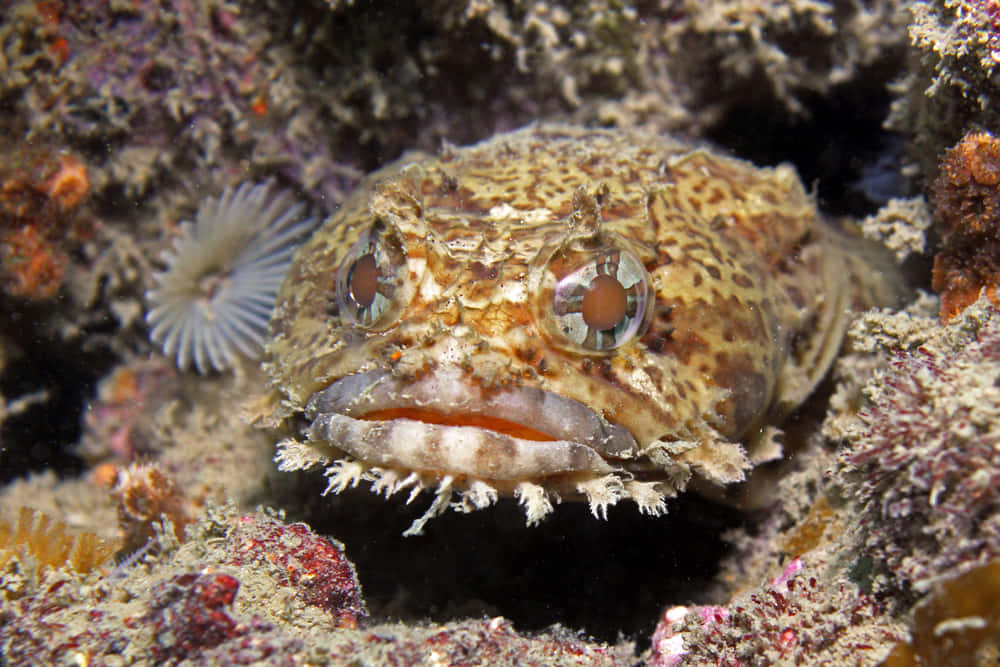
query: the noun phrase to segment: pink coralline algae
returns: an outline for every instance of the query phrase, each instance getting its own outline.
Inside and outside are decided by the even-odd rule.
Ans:
[[[241,519],[232,550],[232,564],[242,566],[248,565],[261,566],[269,565],[275,569],[274,575],[280,585],[294,587],[305,603],[321,608],[332,616],[336,627],[357,628],[368,614],[353,567],[344,554],[343,545],[314,533],[302,524],[285,525],[266,518],[248,516]]]
[[[859,427],[846,432],[847,446],[841,456],[843,477],[849,493],[857,499],[862,517],[859,530],[869,554],[877,563],[888,567],[901,582],[922,590],[940,576],[950,576],[1000,555],[1000,334],[1000,312],[983,297],[937,336],[913,350],[893,350],[889,368],[865,388],[871,404],[861,410]]]
[[[671,607],[665,611],[654,633],[648,664],[652,667],[694,666],[739,667],[768,664],[873,664],[878,658],[876,646],[899,638],[891,627],[879,622],[888,611],[888,603],[877,595],[862,592],[850,581],[825,578],[822,567],[807,567],[799,557],[788,562],[781,574],[760,590],[738,596],[726,606]]]

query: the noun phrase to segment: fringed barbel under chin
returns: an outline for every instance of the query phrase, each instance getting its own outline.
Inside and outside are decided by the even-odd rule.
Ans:
[[[423,528],[429,520],[443,513],[448,508],[453,492],[452,486],[454,481],[453,477],[449,475],[442,478],[435,492],[435,497],[431,505],[422,516],[415,520],[407,530],[402,533],[404,537],[419,535],[423,534]]]
[[[348,489],[357,487],[362,481],[368,482],[373,493],[388,498],[402,491],[409,491],[405,501],[409,506],[424,490],[433,490],[434,496],[429,508],[402,534],[406,536],[421,535],[428,522],[449,509],[465,513],[485,509],[497,503],[501,496],[511,494],[524,510],[527,526],[535,526],[554,511],[554,505],[563,501],[559,490],[543,483],[524,481],[511,487],[488,480],[448,475],[439,478],[428,473],[368,465],[363,461],[347,457],[331,460],[308,445],[288,438],[280,443],[275,458],[280,470],[308,469],[321,464],[328,481],[323,494],[338,494]],[[674,488],[662,482],[641,482],[613,473],[577,481],[561,487],[561,492],[585,497],[592,513],[598,519],[607,519],[607,508],[625,499],[633,499],[641,513],[653,516],[667,514],[666,499],[676,495]]]

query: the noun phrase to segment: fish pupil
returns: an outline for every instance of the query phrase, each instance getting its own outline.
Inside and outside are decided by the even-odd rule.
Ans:
[[[584,322],[592,329],[602,331],[614,328],[626,314],[628,302],[626,291],[618,279],[611,275],[601,274],[593,279],[583,295],[581,311]]]
[[[349,280],[349,287],[352,298],[362,308],[367,308],[372,304],[378,291],[378,272],[374,255],[368,253],[359,258],[352,268]]]

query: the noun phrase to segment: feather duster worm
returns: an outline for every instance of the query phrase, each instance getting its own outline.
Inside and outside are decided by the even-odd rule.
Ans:
[[[220,197],[208,200],[199,208],[194,221],[181,223],[181,232],[172,249],[162,256],[168,268],[154,275],[157,285],[145,294],[150,307],[145,319],[151,328],[150,337],[183,370],[194,364],[201,373],[224,370],[234,364],[237,352],[251,358],[258,357],[278,288],[299,244],[314,227],[315,219],[305,215],[305,205],[294,203],[288,192],[272,193],[269,185],[243,184],[235,190],[226,189]]]

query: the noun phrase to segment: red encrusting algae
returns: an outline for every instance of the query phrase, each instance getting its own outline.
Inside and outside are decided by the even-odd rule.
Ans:
[[[246,516],[242,518],[234,540],[232,565],[269,564],[276,569],[275,576],[280,585],[295,588],[305,603],[322,609],[332,616],[336,627],[358,628],[368,614],[353,566],[346,558],[343,545],[331,539],[315,534],[303,524],[285,525],[262,517]]]

